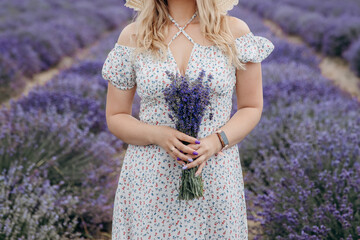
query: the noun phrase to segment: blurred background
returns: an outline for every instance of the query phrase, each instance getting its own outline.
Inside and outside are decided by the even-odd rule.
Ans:
[[[132,10],[123,6],[124,1],[118,0],[45,0],[1,0],[0,5],[0,164],[0,239],[110,239],[113,202],[124,155],[127,145],[112,135],[107,129],[105,115],[107,83],[101,76],[101,69],[107,55],[114,46],[121,31],[136,16]],[[254,34],[270,39],[276,45],[273,53],[262,62],[264,97],[264,108],[261,123],[238,145],[244,174],[250,239],[360,239],[360,13],[360,2],[356,0],[302,0],[242,0],[228,14],[244,20]],[[132,114],[138,118],[139,98],[136,94]],[[233,114],[237,109],[234,95]]]

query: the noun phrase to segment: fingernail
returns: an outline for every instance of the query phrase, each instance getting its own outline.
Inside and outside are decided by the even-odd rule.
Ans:
[[[197,155],[199,154],[195,151],[194,150],[193,155]]]
[[[185,165],[181,168],[184,170],[187,169],[187,165]]]
[[[189,158],[188,161],[193,162],[193,159]]]
[[[181,160],[181,158],[177,157],[177,160]]]
[[[198,140],[195,141],[196,144],[200,144],[200,141]]]

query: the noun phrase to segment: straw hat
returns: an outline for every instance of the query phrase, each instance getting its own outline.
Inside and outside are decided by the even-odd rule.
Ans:
[[[217,2],[219,10],[224,14],[226,14],[226,12],[232,9],[234,5],[236,5],[238,4],[238,0],[218,0],[215,2]],[[144,2],[147,0],[126,0],[125,6],[131,8],[132,8],[137,11],[141,11],[144,5]]]

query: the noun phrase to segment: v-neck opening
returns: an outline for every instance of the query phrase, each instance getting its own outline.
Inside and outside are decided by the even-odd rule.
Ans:
[[[168,51],[169,53],[173,64],[175,65],[176,69],[180,75],[180,76],[185,77],[186,77],[188,71],[190,67],[190,65],[192,61],[196,46],[197,46],[197,44],[193,44],[193,46],[187,63],[184,73],[184,75],[182,75],[181,71],[172,52],[170,48],[170,46],[168,46]]]
[[[179,30],[172,38],[170,42],[167,44],[168,50],[168,52],[171,57],[172,62],[175,66],[177,71],[182,77],[186,77],[188,70],[190,67],[191,62],[193,58],[194,52],[196,51],[196,47],[197,45],[189,35],[184,30],[188,25],[197,15],[197,10],[192,16],[185,24],[183,27],[180,27],[178,23],[174,20],[170,14],[168,16],[169,18]],[[181,70],[170,47],[170,46],[174,39],[180,35],[182,33],[193,45],[187,63],[184,70],[184,76],[181,72]]]

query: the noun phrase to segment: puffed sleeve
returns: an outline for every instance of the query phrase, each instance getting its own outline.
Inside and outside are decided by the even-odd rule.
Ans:
[[[130,89],[135,86],[136,82],[136,73],[134,69],[133,61],[132,60],[134,48],[116,43],[115,44],[114,48],[109,52],[107,57],[103,65],[102,70],[102,77],[107,80],[119,89],[125,90]]]
[[[248,33],[240,37],[235,39],[235,45],[237,49],[237,54],[240,61],[245,63],[248,62],[252,62],[257,63],[262,61],[267,57],[268,57],[275,47],[273,43],[268,39],[264,37],[260,36],[256,36],[251,32]]]

